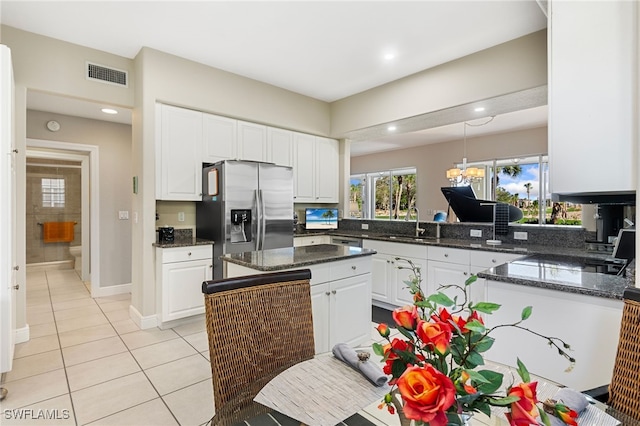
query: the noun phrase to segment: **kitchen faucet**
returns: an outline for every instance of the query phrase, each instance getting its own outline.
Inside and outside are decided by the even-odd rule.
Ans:
[[[410,216],[411,209],[415,210],[416,214],[416,222],[415,237],[420,237],[421,233],[425,231],[425,229],[419,227],[419,211],[417,207],[415,206],[410,206],[407,211],[405,218],[405,221],[409,221],[408,220]]]

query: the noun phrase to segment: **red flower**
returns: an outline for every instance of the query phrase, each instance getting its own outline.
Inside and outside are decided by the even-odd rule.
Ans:
[[[556,416],[560,418],[565,424],[573,426],[577,426],[578,424],[575,419],[578,417],[578,413],[567,406],[562,404],[557,403],[554,408]]]
[[[511,426],[523,426],[536,425],[538,424],[536,418],[539,414],[537,406],[535,404],[538,402],[536,392],[537,382],[533,382],[531,383],[522,383],[509,389],[508,396],[516,396],[520,398],[518,401],[512,403],[510,407],[511,412],[505,414],[510,423]]]
[[[451,379],[436,369],[430,363],[422,367],[410,366],[397,381],[397,385],[404,402],[403,410],[405,415],[408,419],[419,420],[433,426],[447,426],[446,410],[455,403],[455,388]]]
[[[400,326],[408,330],[414,330],[416,326],[417,322],[419,318],[416,306],[407,305],[403,307],[395,309],[392,313],[392,316],[395,322]]]
[[[431,349],[435,349],[438,353],[442,354],[446,353],[453,334],[451,325],[445,322],[439,321],[434,323],[421,320],[418,324],[416,331],[416,333],[420,340],[424,343]]]

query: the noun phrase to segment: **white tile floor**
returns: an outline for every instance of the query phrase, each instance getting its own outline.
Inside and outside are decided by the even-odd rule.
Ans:
[[[204,425],[214,413],[210,364],[208,360],[208,342],[204,321],[198,321],[165,330],[156,329],[140,330],[129,317],[130,294],[91,299],[87,283],[83,283],[74,270],[27,272],[27,321],[30,327],[30,341],[16,345],[13,369],[7,373],[3,385],[10,393],[0,404],[1,425],[124,425],[128,426],[157,425]],[[377,424],[394,423],[385,411],[378,410],[375,402],[363,415]],[[16,419],[14,412],[41,418]],[[372,342],[381,340],[372,323]],[[54,416],[46,420],[41,416]]]
[[[1,425],[59,425],[203,425],[213,416],[213,398],[207,339],[204,320],[166,330],[154,329],[140,331],[129,317],[130,294],[92,299],[86,285],[79,278],[74,270],[27,272],[27,320],[30,327],[30,341],[16,346],[13,369],[6,374],[4,386],[10,393],[0,404]],[[55,418],[14,419],[12,413],[20,413],[34,417],[47,415]]]

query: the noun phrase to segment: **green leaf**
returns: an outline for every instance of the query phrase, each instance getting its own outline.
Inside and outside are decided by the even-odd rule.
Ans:
[[[476,281],[478,277],[474,274],[475,275],[471,275],[465,282],[465,286],[469,286],[470,285]]]
[[[404,336],[412,342],[415,340],[411,332],[403,327],[399,326],[397,326],[397,330]]]
[[[464,367],[469,368],[474,368],[478,366],[478,365],[482,365],[484,364],[484,360],[482,356],[477,352],[474,350],[468,353]]]
[[[483,333],[486,331],[486,327],[479,321],[474,319],[470,322],[466,323],[464,327],[469,330],[475,332],[479,333]]]
[[[383,346],[379,343],[374,343],[372,346],[372,348],[374,352],[375,355],[382,356],[384,355],[384,351]]]
[[[406,364],[401,360],[394,360],[391,367],[392,376],[397,378],[401,376],[407,368]]]
[[[532,307],[530,306],[528,306],[523,309],[521,314],[521,318],[523,321],[529,318],[532,312]]]
[[[480,302],[474,305],[473,304],[473,309],[479,312],[490,314],[497,310],[502,306],[499,304],[488,302]]]
[[[495,340],[495,339],[488,336],[486,336],[478,342],[474,347],[474,351],[475,350],[480,353],[485,352],[491,348]]]
[[[499,373],[489,370],[481,370],[477,372],[485,378],[485,382],[481,383],[477,386],[477,390],[485,394],[491,394],[497,391],[502,385],[503,378],[503,374]]]
[[[496,398],[488,398],[488,400],[491,405],[498,406],[507,406],[514,402],[516,402],[520,400],[520,398],[516,396],[506,396],[508,397]]]
[[[464,424],[461,419],[460,416],[455,413],[446,413],[447,417],[447,426],[461,426]]]
[[[523,382],[528,383],[530,382],[530,375],[526,367],[522,361],[518,358],[517,357],[518,373],[519,375],[523,381]]]
[[[545,426],[551,426],[551,422],[547,414],[544,410],[538,410],[542,421]]]
[[[490,383],[489,380],[477,371],[476,370],[472,370],[466,369],[468,370],[465,370],[470,377],[471,381],[475,383]]]
[[[427,300],[446,307],[453,306],[454,304],[453,300],[443,293],[439,292],[429,295],[427,298]]]
[[[485,403],[480,403],[476,405],[475,409],[480,412],[484,414],[488,417],[491,417],[491,409],[489,404]]]

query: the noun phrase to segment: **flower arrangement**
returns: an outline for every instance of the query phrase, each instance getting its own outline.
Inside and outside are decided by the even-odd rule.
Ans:
[[[398,268],[412,269],[413,275],[410,281],[405,281],[414,301],[413,305],[398,308],[391,314],[402,337],[391,338],[389,325],[382,323],[377,326],[378,333],[388,341],[384,345],[377,343],[373,345],[374,353],[383,357],[384,373],[391,376],[389,383],[392,387],[378,408],[388,408],[391,415],[398,411],[403,426],[412,420],[418,425],[440,426],[465,424],[465,418],[477,412],[491,416],[491,406],[507,408],[506,416],[511,426],[538,425],[538,416],[544,425],[550,426],[549,412],[566,424],[576,425],[577,412],[550,399],[544,402],[544,409],[538,409],[536,391],[537,382],[532,382],[524,364],[518,358],[517,363],[521,383],[510,383],[503,389],[504,374],[480,367],[484,364],[483,353],[490,349],[494,341],[491,332],[502,327],[513,327],[539,336],[570,362],[569,371],[576,361],[566,352],[571,347],[560,338],[544,336],[520,325],[532,314],[532,307],[524,308],[519,321],[487,328],[481,314],[489,315],[501,306],[487,302],[474,303],[468,299],[468,288],[477,278],[474,274],[462,285],[442,285],[437,293],[426,296],[420,288],[421,272],[410,260],[395,259],[409,264]],[[452,299],[444,293],[444,289],[451,289],[462,298],[460,303],[457,296]],[[399,393],[402,403],[397,398]]]

